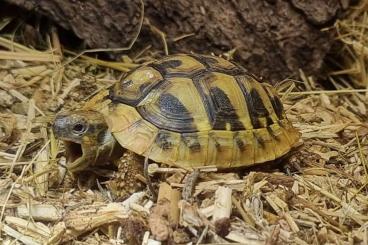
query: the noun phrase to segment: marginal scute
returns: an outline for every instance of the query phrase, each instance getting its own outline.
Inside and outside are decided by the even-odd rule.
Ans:
[[[234,133],[234,139],[233,137],[234,142],[233,155],[233,159],[231,167],[248,166],[250,166],[254,164],[254,156],[255,148],[253,130],[245,130],[243,131],[239,131]],[[239,144],[240,139],[242,143],[239,146]]]
[[[275,141],[278,142],[279,140],[278,135],[274,133],[276,132],[273,131],[273,128],[271,126],[275,124],[273,124],[271,125],[266,127],[266,128],[268,132]]]
[[[274,160],[276,156],[275,154],[275,150],[274,150],[276,146],[275,141],[266,128],[261,128],[259,129],[255,129],[253,130],[254,138],[254,147],[255,151],[254,156],[254,162],[257,163],[265,162],[269,161]]]
[[[109,128],[109,129],[112,133],[122,131],[129,127],[136,122],[142,119],[142,118],[135,108],[128,105],[119,103],[120,104],[112,105],[110,112],[105,117],[106,123],[108,124]]]
[[[289,142],[289,146],[292,147],[296,145],[298,141],[298,140],[301,136],[301,133],[295,128],[293,126],[289,120],[287,119],[282,119],[284,120],[280,120],[279,122],[280,126],[282,123],[282,129],[284,130],[285,134],[287,137]]]
[[[182,140],[192,153],[201,151],[201,145],[199,141],[198,135],[195,133],[191,133],[189,134],[182,134]]]
[[[173,132],[165,130],[159,130],[159,131],[150,149],[145,154],[145,155],[154,160],[158,162],[163,162],[167,164],[174,165],[178,158],[178,150],[181,140],[181,135],[178,133]]]
[[[234,146],[236,146],[240,152],[245,151],[246,149],[246,147],[247,139],[243,137],[240,134],[239,136],[239,131],[237,132],[235,132],[234,137],[235,142]]]
[[[189,168],[203,166],[207,165],[208,161],[208,157],[211,157],[207,154],[212,154],[208,147],[208,143],[209,137],[208,132],[204,131],[205,132],[191,133],[182,133],[181,140],[179,144],[178,153],[178,158],[175,164],[180,167]]]
[[[210,165],[214,165],[219,164],[220,161],[222,166],[225,168],[231,167],[231,164],[233,161],[234,136],[234,132],[226,131],[220,131],[214,130],[209,133],[209,141],[208,145],[210,154],[209,155],[209,159],[208,164]]]
[[[281,156],[288,152],[289,151],[291,146],[287,135],[288,133],[278,124],[274,124],[269,127],[275,137],[277,138],[275,146],[275,156]]]
[[[163,150],[168,150],[173,148],[175,142],[172,142],[171,136],[171,132],[169,131],[164,130],[160,130],[157,135],[155,140],[155,144],[157,144],[159,148],[160,148]]]
[[[138,154],[143,155],[144,153],[149,154],[149,151],[153,142],[156,137],[158,130],[155,126],[148,122],[142,119],[131,125],[123,131],[114,132],[113,134],[117,140],[124,148],[132,151]]]

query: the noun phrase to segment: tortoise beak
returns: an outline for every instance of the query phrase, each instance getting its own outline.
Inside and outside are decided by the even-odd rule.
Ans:
[[[64,141],[64,143],[67,159],[67,164],[75,162],[77,159],[81,158],[83,154],[82,145],[71,141]]]
[[[111,160],[121,157],[123,150],[119,145],[115,144],[115,140],[111,140],[108,144],[96,147],[86,144],[82,144],[67,140],[63,140],[65,148],[67,159],[66,167],[69,171],[74,173],[79,172],[85,170],[90,167],[94,168],[93,167],[100,164],[105,164]]]
[[[88,160],[89,158],[82,144],[81,144],[71,141],[63,140],[66,153],[67,161],[66,166],[68,170],[72,172],[76,172],[81,171],[88,167]]]

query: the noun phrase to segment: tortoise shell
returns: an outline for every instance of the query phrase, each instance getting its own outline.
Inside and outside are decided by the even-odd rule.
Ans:
[[[300,134],[286,117],[280,100],[272,86],[260,82],[243,68],[222,58],[202,55],[188,55],[181,54],[168,56],[156,62],[141,66],[127,74],[122,80],[114,85],[110,91],[111,109],[106,118],[111,131],[119,143],[125,148],[155,161],[185,168],[214,165],[220,168],[228,168],[244,166],[248,166],[273,160],[287,153],[295,143],[299,140]]]

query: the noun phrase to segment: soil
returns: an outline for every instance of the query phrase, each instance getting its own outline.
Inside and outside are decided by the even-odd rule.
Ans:
[[[131,52],[138,52],[150,43],[163,50],[162,32],[168,45],[169,53],[188,52],[221,54],[235,49],[235,59],[256,75],[275,81],[283,79],[296,77],[300,68],[308,75],[319,75],[323,60],[333,41],[332,33],[321,29],[329,26],[342,14],[344,9],[349,5],[349,1],[329,0],[304,1],[298,0],[248,0],[244,1],[230,0],[222,0],[218,1],[206,0],[193,1],[189,0],[167,0],[163,1],[149,0],[144,0],[145,12],[145,21],[138,40]],[[34,11],[47,17],[66,30],[70,30],[92,48],[111,48],[127,46],[137,31],[140,19],[141,5],[139,0],[95,0],[87,1],[77,0],[73,1],[61,0],[6,0],[6,2],[19,6],[29,11]]]

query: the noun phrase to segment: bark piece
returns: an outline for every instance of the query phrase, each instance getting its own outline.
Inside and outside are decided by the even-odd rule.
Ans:
[[[171,186],[164,182],[160,184],[160,187],[158,197],[158,202],[165,199],[169,200],[170,206],[170,210],[168,218],[171,225],[177,225],[179,221],[179,208],[178,204],[180,199],[180,193],[178,190],[171,188]]]
[[[230,218],[232,207],[232,189],[231,189],[227,187],[221,186],[216,190],[215,195],[215,202],[214,206],[213,219],[216,233],[224,237],[229,233],[230,225]]]
[[[176,190],[171,188],[167,183],[163,182],[160,186],[157,203],[157,205],[153,208],[151,213],[149,217],[149,226],[151,230],[153,236],[155,240],[161,241],[165,241],[171,237],[173,232],[172,227],[177,225],[179,220],[179,209],[178,204],[180,196],[180,192]]]
[[[322,25],[326,24],[333,19],[333,18],[337,13],[339,9],[340,11],[340,4],[338,1],[330,0],[324,1],[320,3],[322,4],[317,5],[315,4],[311,1],[295,0],[291,0],[291,2],[295,8],[296,8],[302,11],[310,22],[315,25]]]
[[[215,222],[220,219],[226,218],[230,218],[232,207],[232,197],[231,199],[232,193],[232,189],[231,189],[227,187],[221,186],[216,190],[215,195],[215,202],[214,206],[215,206],[213,214],[213,221]]]
[[[60,220],[62,217],[62,212],[61,208],[53,205],[47,204],[34,204],[30,205],[20,205],[18,206],[16,211],[18,216],[22,218],[31,218],[37,221],[51,221],[51,222]]]
[[[244,1],[234,0],[224,0],[220,1],[204,0],[193,1],[189,0],[166,0],[162,1],[150,0],[144,0],[146,21],[135,47],[139,48],[153,43],[156,48],[164,49],[162,39],[163,35],[158,35],[157,30],[162,31],[165,35],[170,53],[183,52],[212,53],[220,54],[236,48],[236,60],[252,72],[265,78],[278,80],[298,75],[298,69],[303,69],[306,74],[310,75],[317,74],[321,66],[323,58],[329,49],[333,40],[330,33],[320,31],[320,25],[333,22],[342,8],[339,0],[322,0],[310,1],[284,0],[248,0]],[[140,0],[96,0],[86,1],[78,0],[74,1],[60,0],[5,0],[11,3],[47,16],[65,29],[71,30],[91,47],[110,48],[127,46],[134,36],[137,30],[140,17]]]

